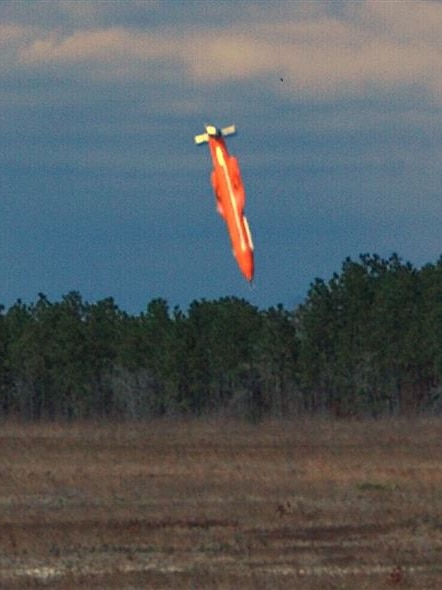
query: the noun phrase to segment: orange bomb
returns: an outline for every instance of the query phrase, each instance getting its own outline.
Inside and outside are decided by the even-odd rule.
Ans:
[[[222,216],[226,223],[232,246],[233,254],[242,273],[249,282],[253,280],[254,270],[254,247],[247,219],[244,214],[245,198],[245,192],[237,159],[229,154],[224,137],[236,134],[236,129],[234,125],[225,128],[219,129],[212,125],[206,125],[206,132],[195,137],[195,143],[199,145],[208,142],[214,168],[211,174],[211,182],[216,198],[218,213]]]

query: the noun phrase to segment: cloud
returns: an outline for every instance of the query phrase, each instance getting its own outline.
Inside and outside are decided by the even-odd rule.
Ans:
[[[380,2],[376,0],[366,0],[357,10],[354,3],[348,5],[347,14],[356,26],[362,26],[374,31],[378,37],[387,37],[404,46],[415,45],[422,46],[429,45],[441,49],[442,43],[440,32],[442,25],[442,7],[440,3],[429,0],[420,0],[416,2]]]
[[[162,5],[149,4],[149,14],[156,13],[156,26],[143,28],[126,25],[98,26],[103,13],[94,3],[61,2],[59,8],[83,22],[87,17],[95,23],[94,28],[79,25],[72,31],[43,26],[26,28],[15,25],[0,26],[0,45],[17,67],[26,67],[35,70],[48,66],[62,68],[67,76],[69,67],[77,67],[74,75],[93,78],[98,74],[109,79],[138,78],[146,73],[146,67],[162,64],[165,78],[172,72],[180,71],[191,83],[204,87],[234,82],[240,85],[270,77],[278,80],[283,75],[287,100],[307,97],[320,100],[348,96],[360,96],[372,91],[390,92],[399,89],[419,88],[431,98],[442,100],[442,39],[440,35],[442,24],[442,5],[434,2],[404,3],[386,3],[373,0],[356,3],[343,3],[340,13],[333,15],[327,3],[316,3],[313,11],[310,2],[268,5],[264,16],[260,7],[253,3],[238,4],[235,13],[238,17],[229,27],[211,19],[208,9],[204,26],[187,24],[179,29],[167,20],[163,26],[157,24]],[[128,12],[142,11],[142,4],[128,3]],[[269,91],[282,91],[277,84],[269,85]]]
[[[229,80],[237,81],[250,79],[270,71],[275,71],[276,62],[274,49],[265,40],[261,41],[240,31],[228,33],[222,32],[215,35],[211,34],[202,34],[197,41],[189,39],[184,40],[185,50],[183,60],[186,68],[192,77],[200,83],[223,83]]]
[[[26,46],[33,37],[33,33],[30,27],[14,24],[0,24],[0,49],[2,53],[2,57],[0,71],[7,71],[17,64],[17,55],[21,48]]]
[[[16,25],[0,25],[0,46],[8,46],[12,44],[22,40],[25,36],[26,30],[24,27]]]
[[[139,59],[146,61],[162,57],[168,53],[167,41],[163,41],[154,36],[142,35],[120,28],[115,27],[110,29],[88,30],[80,30],[68,36],[62,36],[51,34],[42,38],[38,38],[22,49],[19,55],[19,61],[26,64],[52,63],[65,64],[95,62],[112,62],[124,60]]]
[[[189,43],[187,65],[190,71],[199,81],[208,83],[246,80],[266,74],[283,75],[286,86],[302,95],[318,98],[329,98],[360,95],[374,89],[389,91],[399,87],[418,87],[441,99],[442,42],[439,34],[442,23],[442,5],[429,6],[422,2],[423,14],[419,17],[418,33],[413,31],[416,8],[409,3],[402,3],[398,23],[389,3],[373,2],[361,3],[344,18],[339,19],[324,12],[313,19],[260,23],[246,32],[241,28],[217,35],[208,34],[199,39],[196,47]]]

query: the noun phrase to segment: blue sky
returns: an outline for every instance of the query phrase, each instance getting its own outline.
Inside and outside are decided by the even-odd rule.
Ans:
[[[281,303],[290,308],[304,296],[315,277],[329,278],[346,257],[368,252],[388,257],[394,251],[417,266],[437,260],[441,253],[442,188],[442,2],[409,0],[313,1],[202,0],[48,1],[0,1],[0,302],[9,307],[17,298],[34,302],[41,291],[54,301],[71,290],[78,290],[88,302],[112,296],[122,309],[138,314],[154,296],[186,309],[191,300],[236,295],[264,308]],[[222,219],[217,214],[209,180],[210,162],[207,148],[194,146],[193,136],[201,132],[206,121],[222,126],[235,123],[240,133],[229,141],[230,151],[239,158],[247,196],[246,210],[255,243],[256,281],[251,289],[236,267]]]

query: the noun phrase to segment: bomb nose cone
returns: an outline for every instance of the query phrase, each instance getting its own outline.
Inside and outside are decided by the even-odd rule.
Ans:
[[[249,283],[251,283],[253,279],[254,273],[254,262],[252,253],[248,251],[247,255],[242,256],[240,260],[238,260],[238,264],[242,273]]]

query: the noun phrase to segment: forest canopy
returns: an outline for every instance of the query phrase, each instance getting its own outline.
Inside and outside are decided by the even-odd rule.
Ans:
[[[0,417],[27,419],[145,419],[162,416],[220,414],[258,420],[265,416],[297,416],[317,414],[335,416],[376,416],[441,412],[442,401],[442,260],[417,269],[394,254],[388,259],[364,253],[357,261],[347,258],[330,280],[315,279],[303,303],[290,311],[279,305],[262,311],[243,299],[233,297],[193,301],[187,310],[171,309],[163,298],[152,299],[143,312],[135,316],[122,311],[111,297],[94,303],[85,302],[79,292],[70,292],[54,303],[41,293],[35,303],[17,302],[8,309],[0,309]]]

